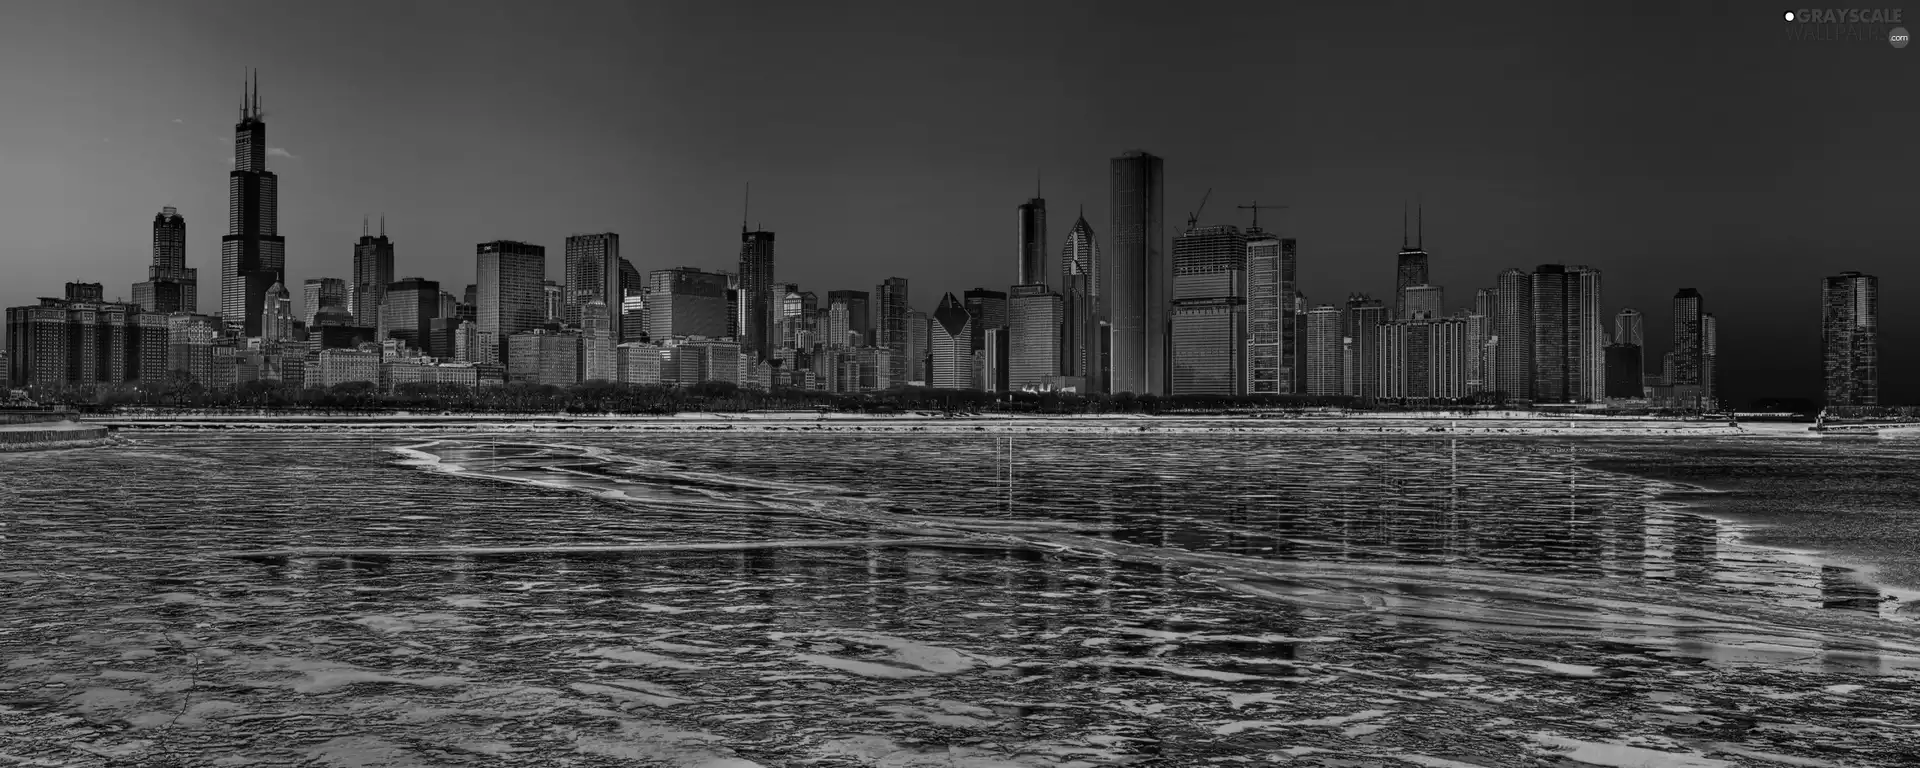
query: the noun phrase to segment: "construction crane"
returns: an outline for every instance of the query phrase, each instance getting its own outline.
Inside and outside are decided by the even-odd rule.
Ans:
[[[1269,205],[1265,206],[1261,205],[1256,201],[1250,205],[1240,205],[1236,208],[1243,209],[1251,209],[1253,212],[1253,220],[1252,227],[1258,230],[1258,217],[1260,209],[1277,210],[1284,210],[1291,206],[1279,205]]]
[[[1198,208],[1195,212],[1190,213],[1188,225],[1188,231],[1197,228],[1198,214],[1203,211],[1211,193],[1210,187],[1205,194]]]

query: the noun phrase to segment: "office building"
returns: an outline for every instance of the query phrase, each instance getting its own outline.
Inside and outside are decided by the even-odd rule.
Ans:
[[[1342,311],[1331,304],[1321,304],[1306,312],[1304,332],[1306,394],[1317,396],[1337,396],[1343,394],[1343,358]]]
[[[386,233],[383,215],[378,236],[370,235],[363,218],[363,234],[355,244],[352,267],[353,273],[348,284],[348,311],[360,326],[374,327],[378,325],[381,305],[384,300],[386,287],[395,281],[395,260],[393,243]]]
[[[1703,313],[1702,325],[1701,391],[1703,410],[1714,411],[1718,410],[1720,402],[1717,377],[1717,322],[1713,313]]]
[[[1424,284],[1404,286],[1400,292],[1404,313],[1401,319],[1412,319],[1420,317],[1437,318],[1444,316],[1444,306],[1443,291],[1440,286]]]
[[[608,308],[621,308],[624,295],[622,280],[623,271],[619,234],[608,232],[604,233],[570,235],[565,241],[566,306],[563,311],[565,322],[572,324],[583,324],[581,310],[589,301],[599,300]],[[609,317],[609,327],[612,338],[618,338],[621,332],[621,316],[616,312]]]
[[[961,301],[952,294],[946,293],[932,315],[929,335],[931,372],[928,378],[928,386],[949,389],[970,389],[973,381],[972,360],[972,319]]]
[[[995,291],[981,288],[964,291],[963,298],[964,307],[973,319],[973,337],[971,341],[973,351],[984,351],[987,332],[993,328],[1008,327],[1009,321],[1009,301],[1007,292]]]
[[[1282,241],[1255,227],[1247,231],[1247,252],[1248,292],[1246,306],[1248,336],[1247,359],[1248,379],[1246,391],[1252,394],[1292,393],[1292,359],[1287,353],[1286,333],[1292,324],[1291,297],[1283,284]]]
[[[1006,389],[1013,391],[1043,387],[1060,376],[1060,334],[1064,313],[1064,298],[1045,284],[1013,286],[1009,303],[1009,314]]]
[[[197,312],[197,269],[186,267],[186,223],[173,206],[166,206],[154,219],[152,227],[152,257],[147,281],[134,284],[132,289],[133,303],[144,312],[166,314],[179,311]]]
[[[480,355],[474,362],[510,365],[508,338],[515,334],[541,327],[548,319],[544,276],[546,272],[544,247],[516,241],[499,240],[477,244],[476,330]]]
[[[1822,331],[1825,405],[1829,407],[1879,406],[1878,389],[1879,353],[1878,342],[1878,280],[1876,276],[1851,271],[1824,278],[1822,301]]]
[[[874,342],[874,324],[870,292],[850,290],[832,290],[826,295],[830,306],[837,301],[846,307],[846,325],[839,339],[844,339],[847,333],[858,333],[860,341],[851,346],[871,346]]]
[[[301,322],[309,328],[315,325],[315,316],[325,307],[339,307],[350,312],[348,301],[349,294],[347,281],[340,278],[307,278],[303,284],[301,315]]]
[[[767,359],[774,345],[771,335],[775,317],[774,276],[774,233],[767,231],[748,231],[743,220],[738,280],[740,293],[740,331],[738,335],[743,351],[759,360]]]
[[[1168,392],[1168,352],[1167,335],[1172,269],[1167,257],[1164,224],[1164,160],[1142,151],[1131,151],[1111,160],[1112,233],[1110,273],[1101,290],[1106,321],[1112,325],[1110,391],[1163,395]]]
[[[1015,284],[1024,285],[1048,284],[1045,266],[1047,233],[1045,200],[1037,196],[1018,207],[1018,235],[1019,248]],[[976,344],[975,349],[982,349],[981,344]],[[984,341],[984,334],[978,341]]]
[[[260,336],[266,342],[281,342],[293,340],[295,317],[291,293],[282,283],[276,280],[267,290],[263,297],[262,306],[262,330]]]
[[[1705,394],[1702,368],[1705,356],[1704,315],[1703,297],[1697,289],[1683,288],[1675,294],[1672,304],[1672,367],[1669,373],[1669,383],[1673,388],[1672,395],[1681,407],[1697,408],[1702,406]]]
[[[729,336],[728,309],[728,276],[704,271],[691,266],[651,271],[646,299],[647,337],[657,343],[671,337],[697,336],[715,339]]]
[[[583,336],[579,333],[566,331],[554,332],[543,329],[536,329],[515,333],[510,336],[506,367],[506,374],[509,382],[566,387],[580,383],[580,368]]]
[[[243,337],[262,335],[262,311],[268,288],[280,280],[285,271],[285,241],[277,231],[277,176],[267,169],[268,148],[257,83],[249,83],[243,99],[234,138],[235,160],[229,179],[229,232],[221,238],[221,313],[227,324],[239,329]]]
[[[1085,391],[1100,392],[1103,374],[1099,371],[1101,342],[1098,336],[1101,316],[1101,255],[1097,238],[1082,211],[1070,229],[1061,253],[1061,289],[1064,318],[1061,342],[1063,376],[1077,377],[1085,382]]]
[[[1531,275],[1515,267],[1498,273],[1494,290],[1494,323],[1496,339],[1494,382],[1495,391],[1513,401],[1524,402],[1533,400],[1534,369],[1533,300]]]
[[[1334,332],[1336,363],[1335,381],[1339,382],[1334,394],[1347,394],[1367,403],[1383,397],[1381,386],[1383,380],[1380,329],[1390,321],[1389,310],[1382,301],[1361,293],[1351,295],[1347,298],[1343,323]]]
[[[885,361],[891,367],[887,373],[887,380],[896,383],[908,382],[913,367],[910,362],[913,357],[910,325],[909,284],[906,278],[893,277],[885,280],[875,288],[873,299],[876,312],[874,346],[891,350]]]
[[[1407,291],[1412,287],[1430,285],[1429,256],[1422,248],[1423,229],[1413,245],[1408,245],[1405,212],[1403,207],[1403,241],[1401,249],[1397,256],[1396,271],[1396,289],[1393,319],[1408,319],[1412,310],[1408,305]]]
[[[1606,370],[1606,389],[1605,396],[1609,399],[1641,399],[1645,396],[1642,348],[1636,343],[1612,343],[1605,348]]]
[[[1173,304],[1170,321],[1171,364],[1171,394],[1241,395],[1246,382],[1246,275],[1248,244],[1246,236],[1232,224],[1190,228],[1173,240]]]
[[[439,316],[440,283],[417,277],[407,277],[386,286],[382,313],[386,337],[403,341],[407,347],[422,350],[430,349],[431,321]]]
[[[1391,321],[1377,328],[1380,381],[1378,388],[1380,399],[1403,403],[1447,402],[1466,397],[1469,393],[1466,374],[1470,357],[1466,319],[1460,316],[1439,318],[1429,316],[1426,311],[1409,307],[1412,319]]]
[[[1605,377],[1604,335],[1599,305],[1599,271],[1582,266],[1542,265],[1531,276],[1531,299],[1534,380],[1532,396],[1535,402],[1556,403],[1596,402],[1603,398]]]
[[[581,381],[615,381],[618,377],[616,350],[618,342],[611,327],[611,312],[607,304],[596,295],[589,298],[579,310],[581,314]]]

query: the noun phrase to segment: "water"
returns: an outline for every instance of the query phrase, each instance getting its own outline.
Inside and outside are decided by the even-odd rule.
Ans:
[[[1900,444],[1614,441],[1224,436],[1017,437],[1010,484],[1005,437],[904,435],[386,436],[144,435],[125,447],[0,456],[0,760],[46,765],[764,765],[1015,766],[1143,764],[1462,765],[1906,765],[1920,755],[1920,630],[1870,577],[1907,574],[1898,543],[1915,529],[1913,487],[1877,477],[1916,457]],[[1833,562],[1785,554],[1757,541],[1849,552]],[[1788,469],[1785,483],[1753,477],[1755,467]]]

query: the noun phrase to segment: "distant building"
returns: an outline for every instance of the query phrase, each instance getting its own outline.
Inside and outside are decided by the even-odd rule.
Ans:
[[[873,300],[876,313],[874,346],[888,349],[887,363],[892,366],[887,377],[890,382],[899,383],[907,381],[915,368],[910,361],[915,359],[910,321],[909,284],[906,278],[890,277],[874,288]]]
[[[572,324],[582,323],[582,307],[597,299],[613,312],[608,318],[610,338],[618,339],[621,333],[621,317],[617,314],[625,294],[622,289],[622,261],[619,234],[609,232],[604,233],[569,235],[565,241],[566,305],[563,310],[565,321]]]
[[[1086,380],[1089,391],[1099,391],[1102,340],[1099,335],[1101,311],[1100,298],[1100,251],[1096,236],[1082,213],[1073,224],[1061,251],[1061,288],[1064,321],[1061,336],[1062,374]],[[1001,381],[994,386],[1004,389],[1006,382]]]
[[[384,301],[386,289],[395,279],[394,244],[386,234],[383,215],[378,237],[368,234],[363,220],[363,234],[355,244],[353,259],[353,273],[348,286],[348,309],[359,325],[373,327],[378,326],[380,307]]]
[[[1645,389],[1643,385],[1642,352],[1639,345],[1630,343],[1615,343],[1605,347],[1607,383],[1605,395],[1609,399],[1639,399],[1645,397]]]
[[[564,324],[566,307],[565,296],[565,287],[562,283],[551,280],[542,280],[541,284],[544,310],[543,324]]]
[[[1822,301],[1822,334],[1826,406],[1878,406],[1878,281],[1876,276],[1850,271],[1824,278]]]
[[[1103,279],[1102,296],[1105,318],[1111,323],[1110,392],[1165,395],[1168,391],[1169,371],[1167,332],[1172,270],[1167,251],[1164,210],[1164,160],[1145,152],[1131,150],[1111,160],[1111,207],[1113,238],[1109,245],[1111,271]]]
[[[275,342],[289,341],[293,339],[295,318],[291,294],[284,284],[276,280],[268,289],[263,297],[261,317],[262,327],[260,337],[265,340]]]
[[[307,327],[315,326],[315,316],[325,307],[338,307],[348,310],[348,285],[346,280],[339,278],[307,278],[303,284],[301,320]]]
[[[1713,313],[1702,313],[1702,345],[1701,374],[1702,408],[1709,411],[1719,410],[1720,398],[1717,376],[1717,321]]]
[[[1676,293],[1672,305],[1672,346],[1673,364],[1668,374],[1669,384],[1674,388],[1673,397],[1684,407],[1694,408],[1701,407],[1705,396],[1703,367],[1705,355],[1704,313],[1703,298],[1697,289],[1683,288]]]
[[[474,362],[507,363],[509,353],[507,339],[514,334],[541,327],[547,320],[543,283],[546,268],[544,247],[532,244],[505,240],[480,243],[476,248],[477,260],[476,316],[479,353]]]
[[[262,335],[262,307],[269,287],[285,275],[285,239],[277,231],[278,211],[277,176],[267,169],[268,145],[266,141],[264,115],[260,108],[257,84],[252,85],[249,98],[243,99],[241,114],[234,133],[234,162],[229,181],[229,232],[221,238],[221,316],[245,338]]]
[[[616,348],[619,343],[612,330],[608,305],[597,296],[590,297],[580,308],[581,318],[581,370],[580,377],[582,381],[617,381],[618,375]]]
[[[1247,231],[1247,252],[1248,292],[1246,308],[1248,332],[1248,392],[1255,394],[1292,393],[1292,361],[1288,351],[1286,334],[1292,324],[1291,297],[1283,283],[1282,241],[1256,228]]]
[[[408,345],[417,349],[430,349],[431,321],[439,316],[441,287],[438,282],[416,277],[409,277],[389,284],[386,288],[382,316],[388,337],[402,340]]]
[[[1429,264],[1429,254],[1422,249],[1423,235],[1410,247],[1407,242],[1405,212],[1403,208],[1403,244],[1397,256],[1395,301],[1392,319],[1402,320],[1410,318],[1412,309],[1409,305],[1407,293],[1410,288],[1430,285]]]
[[[908,346],[908,384],[916,383],[925,387],[930,379],[931,349],[930,343],[931,331],[930,325],[932,321],[928,313],[920,311],[911,311],[906,314],[906,331],[909,336]]]
[[[1469,393],[1466,374],[1470,355],[1465,317],[1433,318],[1424,310],[1409,310],[1415,316],[1411,319],[1391,321],[1378,327],[1381,382],[1379,386],[1380,398],[1398,402],[1420,402],[1451,401],[1466,397]],[[1410,301],[1415,294],[1408,291]]]
[[[966,389],[971,387],[973,382],[972,328],[973,320],[960,300],[950,293],[944,295],[932,316],[929,331],[929,353],[932,369],[927,378],[930,386],[949,389]],[[1057,349],[1047,349],[1048,361],[1057,360]]]
[[[662,384],[662,359],[660,346],[652,343],[639,343],[630,342],[619,345],[616,350],[617,381],[624,384],[655,386]]]
[[[656,342],[672,337],[692,337],[723,338],[728,336],[727,299],[728,276],[689,267],[681,267],[650,272],[647,299],[647,336]]]
[[[842,290],[828,291],[827,298],[830,308],[835,302],[844,306],[846,314],[845,326],[839,336],[829,338],[846,339],[848,333],[859,333],[861,341],[850,346],[868,346],[874,343],[873,333],[874,328],[871,297],[868,291]]]
[[[743,221],[738,273],[740,326],[737,336],[744,353],[754,356],[757,361],[768,359],[775,344],[771,336],[775,319],[775,303],[781,299],[774,296],[775,264],[775,233],[762,230],[748,231]]]
[[[1558,403],[1597,402],[1604,396],[1604,365],[1603,328],[1599,310],[1599,271],[1581,266],[1549,265],[1540,265],[1531,276],[1531,309],[1534,373],[1532,399],[1536,402]]]
[[[581,344],[583,336],[576,332],[550,332],[542,329],[514,333],[509,339],[510,348],[507,357],[507,378],[510,383],[524,383],[565,387],[580,383]]]
[[[1037,196],[1018,207],[1018,236],[1019,247],[1015,285],[1048,284],[1045,265],[1047,232],[1045,200]],[[984,349],[979,343],[973,349]]]
[[[1390,321],[1388,309],[1382,301],[1361,293],[1350,295],[1347,300],[1343,324],[1338,322],[1341,318],[1337,309],[1333,317],[1339,326],[1333,332],[1330,352],[1336,384],[1333,391],[1323,394],[1343,394],[1353,396],[1368,403],[1384,396],[1381,386],[1383,381],[1380,329]]]
[[[1342,355],[1343,338],[1341,324],[1342,314],[1340,309],[1330,304],[1321,304],[1306,312],[1305,337],[1306,363],[1306,394],[1318,396],[1335,396],[1343,394]]]
[[[99,301],[100,285],[69,283],[66,299],[42,298],[39,304],[6,309],[7,382],[12,387],[57,391],[68,387],[91,385],[116,385],[136,380],[142,369],[142,342],[153,338],[152,332],[144,332],[137,304]]]
[[[1007,390],[1018,391],[1028,387],[1038,387],[1049,379],[1060,375],[1060,334],[1064,311],[1063,297],[1042,284],[1012,286],[1007,339],[1005,387],[997,379],[994,383],[995,391]]]
[[[1248,240],[1238,228],[1230,225],[1192,227],[1173,240],[1173,300],[1169,329],[1171,349],[1171,394],[1238,395],[1246,385],[1247,328],[1246,323],[1246,275]]]
[[[163,315],[178,311],[197,312],[197,269],[186,267],[186,223],[173,206],[167,206],[153,220],[152,260],[148,270],[148,281],[134,284],[132,289],[133,303],[145,312]]]
[[[1534,395],[1534,333],[1532,276],[1513,267],[1498,274],[1494,291],[1494,334],[1498,340],[1495,356],[1494,389],[1514,401],[1530,401]]]
[[[344,383],[363,382],[376,385],[380,382],[382,357],[379,352],[365,349],[323,349],[316,353],[304,368],[304,386],[308,388],[330,388]]]

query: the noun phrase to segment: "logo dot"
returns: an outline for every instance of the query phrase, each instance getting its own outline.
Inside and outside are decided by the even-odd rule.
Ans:
[[[1785,21],[1790,22],[1794,21],[1795,15],[1793,11],[1786,11],[1784,15]]]
[[[1893,47],[1897,49],[1902,49],[1906,47],[1910,39],[1908,31],[1903,27],[1898,27],[1890,31],[1889,36],[1890,42]]]

